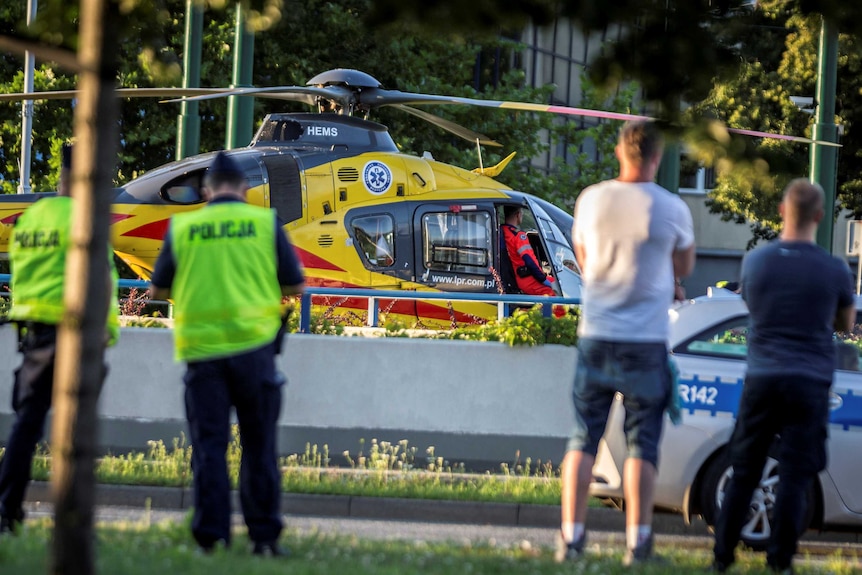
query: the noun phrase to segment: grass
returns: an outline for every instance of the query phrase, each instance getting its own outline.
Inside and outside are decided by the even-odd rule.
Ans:
[[[133,524],[100,526],[97,533],[97,572],[108,575],[150,575],[154,573],[181,573],[185,575],[262,575],[290,573],[294,575],[336,573],[394,575],[425,575],[458,573],[475,575],[513,573],[540,575],[584,573],[613,575],[634,572],[620,565],[620,551],[607,549],[586,556],[580,563],[559,566],[553,563],[550,551],[523,544],[506,547],[489,544],[469,544],[362,540],[354,537],[287,532],[282,541],[293,553],[289,559],[266,559],[250,556],[246,536],[238,531],[231,549],[221,549],[209,557],[196,553],[187,525],[165,523],[160,525]],[[28,522],[20,535],[0,540],[0,572],[21,575],[41,574],[47,572],[50,534],[50,522]],[[633,571],[647,575],[690,573],[705,573],[709,563],[708,552],[676,549],[659,549],[660,553],[671,561],[665,566],[650,565]],[[844,558],[836,556],[825,561],[799,566],[796,572],[805,575],[823,574],[848,575],[855,572],[855,564]],[[762,556],[743,552],[733,574],[746,575],[765,574]]]
[[[350,469],[333,466],[327,446],[308,445],[305,452],[281,459],[283,490],[292,493],[319,494],[519,503],[557,505],[560,499],[559,471],[549,463],[534,463],[529,459],[500,465],[500,472],[495,474],[465,473],[462,465],[453,464],[436,454],[433,447],[424,450],[421,457],[418,450],[404,441],[396,443],[372,440],[367,447],[363,444],[357,453],[343,452],[341,456]],[[187,487],[191,485],[191,448],[179,438],[174,440],[170,449],[161,441],[151,441],[147,452],[105,456],[97,461],[96,474],[99,483],[129,485]],[[227,454],[230,475],[233,485],[237,484],[241,450],[236,429]],[[50,453],[43,446],[34,461],[33,478],[47,481],[50,477]]]

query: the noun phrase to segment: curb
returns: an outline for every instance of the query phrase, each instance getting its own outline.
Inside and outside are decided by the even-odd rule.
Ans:
[[[559,527],[560,506],[549,505],[376,497],[343,495],[284,493],[282,497],[282,513],[292,515],[437,522],[522,527]],[[100,506],[147,507],[158,509],[184,510],[193,507],[192,488],[145,486],[131,486],[98,484],[96,492],[95,504]],[[703,521],[686,527],[680,514],[656,514],[654,521],[657,533],[681,535],[708,535],[709,531]],[[589,508],[588,519],[591,529],[606,531],[623,531],[625,527],[624,514],[612,508]],[[31,502],[51,501],[50,484],[46,482],[31,482],[26,499]],[[238,506],[238,492],[232,491],[234,506]]]
[[[375,497],[341,495],[284,493],[282,497],[282,512],[288,515],[452,523],[502,526],[555,528],[559,526],[560,506],[529,504]],[[191,508],[193,501],[192,488],[145,486],[130,486],[98,484],[95,501],[97,506],[146,507],[157,509],[184,510]],[[708,527],[700,518],[686,526],[681,515],[672,513],[655,513],[652,526],[659,535],[712,536]],[[587,522],[591,531],[625,532],[625,514],[615,509],[607,508],[589,508]],[[809,531],[802,539],[811,542],[862,543],[862,533]],[[51,501],[50,484],[46,482],[32,482],[27,492],[27,502]],[[233,490],[232,495],[234,508],[239,508],[239,493]]]

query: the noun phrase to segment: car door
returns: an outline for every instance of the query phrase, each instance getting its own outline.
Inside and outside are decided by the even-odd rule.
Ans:
[[[746,365],[747,346],[746,341],[748,314],[739,314],[703,330],[675,346],[673,352],[679,372],[679,388],[680,405],[686,418],[696,415],[714,417],[720,414],[736,416]]]
[[[740,315],[701,332],[674,347],[674,356],[680,369],[679,390],[686,423],[703,427],[708,426],[722,438],[720,442],[729,440],[730,424],[719,430],[708,418],[722,415],[736,417],[746,364],[747,344],[747,316]],[[839,361],[830,395],[831,399],[827,473],[834,483],[837,491],[847,508],[856,513],[862,513],[862,491],[859,487],[859,472],[858,459],[846,455],[858,452],[862,444],[862,374],[860,370],[859,345],[855,339],[838,352],[839,356],[849,351],[853,356],[850,361]]]
[[[859,370],[860,337],[855,335],[850,337],[847,345],[843,350],[839,350],[839,355],[849,352],[851,361],[839,361],[831,393],[831,405],[828,450],[828,473],[835,485],[838,493],[847,508],[856,513],[862,513],[862,491],[859,480],[859,461],[856,455],[862,447],[862,374]],[[856,332],[858,333],[862,319],[862,313],[857,318]],[[852,362],[852,355],[856,355],[856,362]]]

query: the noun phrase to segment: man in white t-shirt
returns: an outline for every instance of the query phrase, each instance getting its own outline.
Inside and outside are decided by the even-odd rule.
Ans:
[[[616,392],[623,393],[628,457],[624,466],[624,493],[626,501],[626,566],[652,558],[653,539],[651,526],[659,442],[671,385],[666,343],[669,329],[668,309],[673,300],[684,298],[678,279],[689,275],[694,267],[695,249],[691,214],[683,200],[653,182],[662,156],[662,137],[654,123],[646,121],[627,122],[621,130],[615,152],[620,163],[620,177],[588,187],[580,194],[575,210],[573,240],[584,283],[578,346],[578,362],[574,385],[575,424],[562,467],[562,526],[557,561],[575,560],[584,553],[588,491],[598,445],[606,424],[609,410]]]

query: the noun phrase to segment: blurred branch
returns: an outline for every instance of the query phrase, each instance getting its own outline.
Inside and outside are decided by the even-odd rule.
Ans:
[[[28,51],[33,53],[37,58],[41,60],[54,62],[71,72],[80,72],[84,70],[74,51],[65,48],[47,44],[31,38],[13,33],[14,34],[0,34],[0,50],[16,53],[23,56]]]

